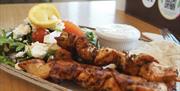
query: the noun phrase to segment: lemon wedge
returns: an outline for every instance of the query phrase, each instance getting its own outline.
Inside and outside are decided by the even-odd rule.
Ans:
[[[40,4],[36,5],[30,9],[28,16],[29,19],[32,23],[33,24],[40,27],[47,28],[51,28],[55,27],[55,26],[58,21],[59,18],[60,20],[60,14],[55,6],[51,4]]]

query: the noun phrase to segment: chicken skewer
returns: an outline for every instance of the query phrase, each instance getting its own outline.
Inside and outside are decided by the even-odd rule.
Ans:
[[[71,61],[68,63],[68,61],[64,61],[67,62],[67,63],[65,63],[61,61],[57,61],[55,64],[55,65],[50,72],[50,77],[54,79],[59,79],[70,80],[74,79],[75,82],[81,86],[87,88],[97,91],[126,91],[130,90],[135,91],[139,91],[141,90],[146,91],[153,90],[151,91],[160,90],[167,90],[167,88],[165,84],[161,83],[146,82],[146,80],[141,78],[120,74],[113,70],[103,69],[102,69],[98,67],[87,65],[81,65],[74,63]],[[65,69],[60,72],[58,72],[54,70],[58,68],[61,69]],[[151,86],[153,85],[157,85],[155,87]],[[65,75],[61,74],[63,73],[67,74]],[[66,67],[66,68],[63,67],[67,66]],[[63,78],[64,77],[66,78]]]
[[[156,81],[163,82],[176,81],[177,79],[178,74],[177,73],[177,69],[172,67],[166,67],[158,64],[158,61],[152,57],[153,56],[143,54],[137,55],[133,55],[129,56],[127,53],[114,50],[115,49],[107,48],[102,48],[98,49],[93,45],[90,43],[86,37],[79,37],[73,34],[65,32],[62,32],[61,36],[56,38],[58,45],[70,51],[74,54],[78,54],[78,56],[80,56],[84,62],[95,65],[100,66],[106,65],[112,63],[114,63],[119,71],[130,75],[139,76],[144,78],[150,81]]]
[[[67,80],[76,82],[79,85],[83,87],[87,88],[91,90],[98,91],[168,91],[167,85],[163,83],[153,82],[147,82],[145,79],[137,77],[131,76],[126,75],[117,73],[115,70],[106,69],[102,69],[99,67],[88,65],[82,64],[84,65],[75,62],[69,59],[67,60],[63,60],[49,61],[48,63],[44,63],[44,61],[39,59],[32,59],[20,63],[19,66],[28,72],[37,76],[41,77],[45,79],[50,78],[56,81],[57,82],[58,81]]]

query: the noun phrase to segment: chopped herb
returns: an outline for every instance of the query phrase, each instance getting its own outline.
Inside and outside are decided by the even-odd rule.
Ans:
[[[23,50],[25,46],[26,45],[20,42],[16,42],[15,45],[16,43],[16,52]]]
[[[1,55],[0,56],[0,63],[6,64],[11,66],[14,67],[15,66],[15,62],[14,62],[5,56]]]
[[[100,48],[100,46],[98,42],[98,40],[95,35],[92,31],[85,31],[85,33],[87,37],[90,42],[91,43],[97,47],[98,48]]]
[[[25,45],[25,44],[18,41],[14,39],[10,36],[11,37],[6,36],[6,34],[4,30],[1,30],[2,34],[0,37],[0,46],[2,46],[6,44],[10,45],[9,46],[9,49],[14,49],[14,47],[16,52],[23,50],[21,49],[24,49]]]
[[[100,48],[100,47],[96,34],[93,32],[94,30],[86,28],[81,28],[82,32],[83,31],[90,42],[90,43],[94,45],[98,48]]]

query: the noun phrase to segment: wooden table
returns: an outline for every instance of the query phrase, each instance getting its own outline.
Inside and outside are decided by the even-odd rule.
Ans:
[[[125,12],[116,10],[115,7],[115,1],[90,1],[86,2],[71,2],[53,3],[56,5],[58,9],[61,13],[62,18],[65,19],[70,20],[80,25],[94,27],[107,24],[118,23],[123,23],[130,24],[136,27],[141,31],[144,32],[148,32],[159,33],[158,28],[140,20],[132,16],[126,14]],[[1,3],[0,8],[0,28],[6,28],[13,27],[19,24],[27,17],[29,9],[36,4],[8,4],[2,5]],[[11,75],[1,70],[0,71],[0,91],[43,91],[45,90],[41,88],[25,81],[21,79]]]
[[[118,23],[124,23],[132,25],[136,27],[141,31],[151,32],[158,33],[158,28],[140,20],[132,16],[126,14],[125,12],[116,10],[115,7],[115,1],[90,1],[86,2],[70,2],[54,3],[57,7],[58,9],[61,13],[62,18],[65,19],[70,20],[80,25],[89,26],[94,27],[107,24]],[[7,4],[3,5],[0,5],[0,27],[8,28],[19,24],[27,17],[29,9],[36,4]]]

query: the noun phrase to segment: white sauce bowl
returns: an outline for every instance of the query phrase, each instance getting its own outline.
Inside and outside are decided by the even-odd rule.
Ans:
[[[130,25],[122,24],[110,24],[112,25],[101,26],[96,28],[96,35],[98,36],[100,44],[103,47],[107,47],[114,48],[118,50],[123,50],[128,51],[133,49],[137,47],[138,41],[138,40],[140,37],[140,33],[138,29]]]

